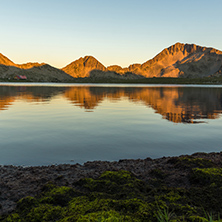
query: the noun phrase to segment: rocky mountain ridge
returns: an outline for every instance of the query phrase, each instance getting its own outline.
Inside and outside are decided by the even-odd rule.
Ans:
[[[28,76],[31,81],[70,81],[74,78],[84,78],[89,77],[93,79],[99,79],[103,78],[114,79],[136,79],[141,78],[164,77],[180,77],[195,78],[211,76],[222,76],[222,51],[212,48],[204,47],[193,44],[176,43],[162,51],[153,58],[141,64],[133,64],[126,68],[116,65],[106,67],[94,57],[90,56],[81,57],[61,69],[58,69],[44,63],[36,63],[16,64],[0,53],[0,78],[12,78],[17,74],[24,74]]]
[[[202,47],[194,44],[187,44],[177,43],[165,49],[158,54],[153,58],[141,64],[133,64],[126,68],[116,65],[106,67],[93,57],[89,56],[80,59],[75,61],[68,65],[61,70],[67,72],[68,69],[68,74],[76,77],[76,71],[78,68],[78,77],[86,77],[101,78],[106,76],[116,78],[120,78],[126,74],[135,74],[138,76],[147,78],[154,77],[203,77],[215,75],[220,75],[222,68],[222,51],[217,50],[213,48]],[[89,60],[89,57],[91,62],[90,65],[84,63]],[[115,75],[120,73],[120,76]],[[99,70],[100,72],[95,72]],[[103,75],[101,72],[103,70]]]

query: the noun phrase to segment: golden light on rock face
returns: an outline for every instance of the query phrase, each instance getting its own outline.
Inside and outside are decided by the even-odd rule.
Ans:
[[[62,70],[68,74],[76,78],[79,77],[94,77],[100,78],[105,76],[108,78],[119,78],[115,74],[120,74],[120,79],[122,75],[127,73],[131,73],[145,77],[201,77],[213,75],[218,75],[218,74],[222,68],[222,51],[217,50],[212,48],[203,47],[193,44],[187,44],[177,43],[167,48],[166,48],[152,59],[147,61],[142,64],[130,64],[128,68],[123,68],[120,66],[114,65],[106,67],[93,57],[92,56],[88,56],[79,59],[66,66]],[[97,73],[94,71],[102,71]]]
[[[0,104],[0,110],[7,109],[17,100],[23,100],[29,103],[32,102],[41,102],[53,100],[54,96],[61,95],[75,106],[81,107],[86,110],[93,110],[98,106],[106,99],[113,101],[120,101],[123,99],[127,99],[133,103],[138,102],[142,103],[146,106],[150,107],[155,110],[155,112],[162,115],[163,119],[165,119],[175,123],[199,123],[206,119],[214,119],[219,118],[219,116],[222,112],[222,88],[203,88],[189,87],[191,88],[183,87],[98,87],[82,86],[80,87],[28,87],[24,88],[12,87],[1,87],[0,93],[1,97]]]
[[[29,81],[60,82],[67,82],[72,81],[76,78],[82,78],[89,77],[92,79],[99,79],[103,78],[110,79],[134,79],[158,77],[193,77],[197,78],[211,76],[222,76],[222,51],[211,48],[203,47],[193,44],[188,44],[176,43],[162,51],[153,58],[141,64],[132,64],[125,68],[117,65],[114,65],[106,67],[93,56],[87,56],[77,59],[61,69],[55,68],[47,64],[43,63],[30,62],[25,64],[16,64],[0,53],[0,78],[11,78],[15,75],[19,75],[23,74],[26,75]]]

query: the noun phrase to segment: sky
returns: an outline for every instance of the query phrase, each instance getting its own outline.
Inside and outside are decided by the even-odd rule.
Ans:
[[[91,55],[93,56],[106,66],[113,65],[118,65],[126,67],[134,63],[142,63],[152,58],[162,50],[177,42],[186,43],[192,43],[203,46],[213,47],[222,51],[222,15],[221,11],[222,7],[222,1],[220,0],[153,0],[86,0],[82,1],[78,0],[40,0],[36,1],[32,0],[0,0],[0,44],[1,42],[0,52],[16,63],[20,64],[28,62],[44,62],[58,68],[62,68],[80,57]]]

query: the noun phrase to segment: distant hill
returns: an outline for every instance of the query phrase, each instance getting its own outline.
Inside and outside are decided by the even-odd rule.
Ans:
[[[14,78],[17,75],[26,75],[28,80],[30,81],[43,82],[63,82],[70,81],[74,78],[72,77],[61,70],[44,63],[32,63],[20,64],[16,64],[3,55],[1,53],[0,56],[0,78],[7,79],[9,80]]]
[[[141,64],[133,64],[126,68],[116,65],[106,67],[95,58],[91,56],[86,56],[74,61],[61,69],[58,69],[44,63],[36,63],[16,64],[0,53],[0,78],[10,79],[17,75],[26,75],[30,81],[57,81],[61,82],[70,81],[74,78],[82,78],[89,77],[93,79],[99,79],[103,78],[114,79],[135,79],[151,77],[178,77],[195,78],[213,76],[222,76],[222,51],[212,48],[204,47],[193,44],[187,44],[177,43],[165,49],[158,54],[153,58]]]
[[[222,52],[213,48],[202,47],[194,44],[187,44],[177,43],[167,48],[162,51],[152,59],[147,61],[142,64],[133,64],[126,68],[122,68],[121,66],[114,65],[107,67],[107,68],[92,56],[88,56],[79,59],[66,66],[62,70],[74,77],[88,77],[90,76],[94,78],[98,77],[99,78],[106,77],[111,78],[112,75],[114,79],[115,78],[123,78],[115,74],[123,75],[127,73],[129,76],[129,73],[139,75],[145,77],[204,77],[214,75],[222,75]],[[103,74],[97,71],[99,70],[103,71]],[[98,73],[96,75],[95,69]]]

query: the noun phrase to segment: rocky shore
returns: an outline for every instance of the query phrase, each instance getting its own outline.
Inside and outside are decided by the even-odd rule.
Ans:
[[[83,178],[96,178],[106,171],[113,171],[126,170],[132,172],[137,178],[146,182],[159,177],[164,179],[164,183],[169,187],[175,187],[188,188],[191,186],[188,176],[191,168],[196,167],[200,167],[202,163],[206,167],[214,166],[215,167],[222,167],[222,152],[218,153],[194,153],[196,154],[177,157],[164,157],[157,159],[152,159],[150,158],[133,160],[127,159],[112,162],[100,161],[87,162],[82,165],[76,164],[71,165],[69,164],[45,166],[30,167],[12,166],[0,166],[0,192],[0,203],[1,205],[0,214],[5,214],[15,209],[17,201],[26,196],[34,196],[40,193],[43,186],[51,181],[54,185],[63,186],[75,187],[76,182]]]

